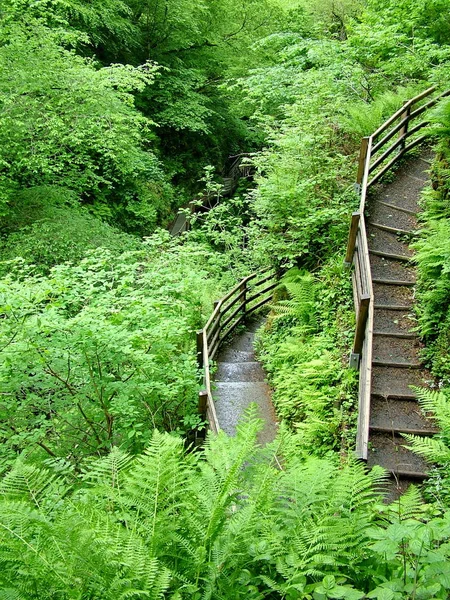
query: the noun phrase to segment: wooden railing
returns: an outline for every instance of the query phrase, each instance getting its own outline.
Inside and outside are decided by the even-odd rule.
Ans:
[[[371,135],[362,139],[359,159],[356,188],[361,195],[359,210],[352,214],[352,218],[345,260],[347,266],[355,265],[352,276],[356,319],[356,328],[350,362],[350,366],[359,369],[359,400],[356,453],[359,458],[367,460],[368,450],[372,362],[372,348],[374,309],[372,282],[364,211],[369,190],[397,161],[413,148],[425,141],[427,135],[417,135],[419,131],[430,123],[425,119],[417,123],[418,118],[442,98],[450,95],[450,90],[433,97],[425,103],[420,104],[423,99],[433,95],[437,88],[433,86],[407,102]]]
[[[211,382],[211,363],[217,355],[220,346],[227,337],[256,310],[270,301],[273,295],[273,289],[279,284],[275,280],[275,275],[271,268],[251,274],[243,279],[224,296],[218,301],[214,303],[214,309],[204,328],[197,332],[197,362],[199,367],[203,372],[203,390],[199,392],[199,414],[208,421],[210,429],[217,434],[220,428],[214,405]]]

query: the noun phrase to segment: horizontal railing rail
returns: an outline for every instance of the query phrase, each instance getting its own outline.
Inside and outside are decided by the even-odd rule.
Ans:
[[[372,282],[366,226],[364,214],[368,192],[392,166],[410,150],[425,141],[427,134],[417,135],[419,131],[430,123],[427,119],[417,122],[418,118],[441,99],[450,95],[450,89],[433,97],[423,104],[418,103],[434,94],[437,87],[433,86],[408,101],[378,128],[372,135],[362,138],[358,166],[356,188],[360,196],[359,210],[353,213],[348,240],[345,261],[346,266],[355,265],[352,275],[356,322],[356,326],[349,366],[359,369],[358,413],[356,456],[367,461],[368,451],[372,366],[372,352],[374,307]],[[388,144],[394,138],[393,143]]]
[[[259,308],[263,306],[272,300],[274,288],[278,285],[274,271],[270,268],[252,274],[244,278],[219,300],[214,303],[214,309],[204,328],[197,332],[197,363],[203,374],[203,389],[199,393],[199,413],[209,424],[210,429],[216,433],[220,430],[213,399],[211,377],[211,363],[215,358],[221,345],[232,332]]]

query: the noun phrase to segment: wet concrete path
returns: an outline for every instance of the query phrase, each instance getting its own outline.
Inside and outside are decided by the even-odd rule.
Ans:
[[[266,376],[261,365],[256,359],[254,349],[255,332],[264,322],[264,317],[257,317],[248,321],[246,329],[243,333],[235,335],[230,342],[220,352],[218,358],[218,368],[214,378],[215,386],[214,397],[217,416],[220,426],[228,435],[235,436],[236,426],[250,403],[257,403],[260,418],[264,420],[264,426],[258,437],[259,444],[265,445],[275,438],[277,430],[276,417],[272,403],[270,389],[265,380]]]

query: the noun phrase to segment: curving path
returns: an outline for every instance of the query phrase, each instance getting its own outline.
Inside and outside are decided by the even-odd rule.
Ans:
[[[265,374],[260,363],[256,359],[254,351],[255,332],[264,322],[264,318],[256,317],[249,320],[245,331],[234,336],[229,343],[222,348],[217,359],[217,371],[215,377],[215,389],[214,394],[216,413],[221,427],[228,435],[235,435],[237,424],[250,403],[257,403],[259,410],[259,414],[264,423],[264,427],[257,437],[260,444],[264,445],[274,440],[277,430],[276,417],[272,403],[270,389],[265,380]]]
[[[417,221],[420,194],[427,182],[431,155],[426,149],[420,157],[407,160],[397,172],[393,182],[379,187],[370,200],[366,213],[367,230],[374,296],[374,323],[369,447],[368,466],[381,465],[389,471],[395,480],[399,492],[411,481],[423,480],[427,475],[427,465],[424,460],[406,448],[401,433],[412,433],[425,436],[434,434],[436,430],[432,422],[423,416],[414,393],[409,386],[424,386],[432,379],[420,362],[421,345],[416,332],[413,312],[416,269],[410,261],[414,254],[409,244],[418,226]]]

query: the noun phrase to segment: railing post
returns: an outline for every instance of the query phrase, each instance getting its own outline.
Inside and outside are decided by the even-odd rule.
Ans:
[[[361,142],[359,159],[356,183],[356,191],[359,193],[364,174],[365,169],[365,165],[369,141],[369,136],[362,138]]]
[[[240,287],[240,292],[244,294],[243,295],[241,299],[241,309],[242,307],[244,322],[246,318],[246,314],[247,294],[247,279],[244,279]]]
[[[207,414],[207,405],[208,395],[206,391],[202,389],[199,393],[198,408],[198,412],[202,419],[206,420]]]
[[[354,339],[353,350],[350,357],[350,367],[354,368],[358,368],[360,356],[362,352],[363,344],[365,336],[366,323],[367,323],[370,300],[370,294],[363,294],[361,298],[358,311],[355,335]]]
[[[401,114],[400,119],[402,120],[407,119],[399,131],[398,136],[402,140],[399,147],[399,154],[403,151],[405,147],[406,141],[405,137],[407,133],[409,124],[409,118],[411,111],[411,104],[408,104],[406,110]],[[404,102],[405,105],[408,102]]]
[[[196,337],[197,359],[197,364],[199,369],[202,369],[204,365],[204,358],[203,337],[203,330],[198,330],[196,333]]]
[[[360,217],[360,212],[353,212],[352,214],[351,223],[348,240],[346,254],[344,264],[347,268],[351,266],[356,243],[357,234],[359,225]]]

